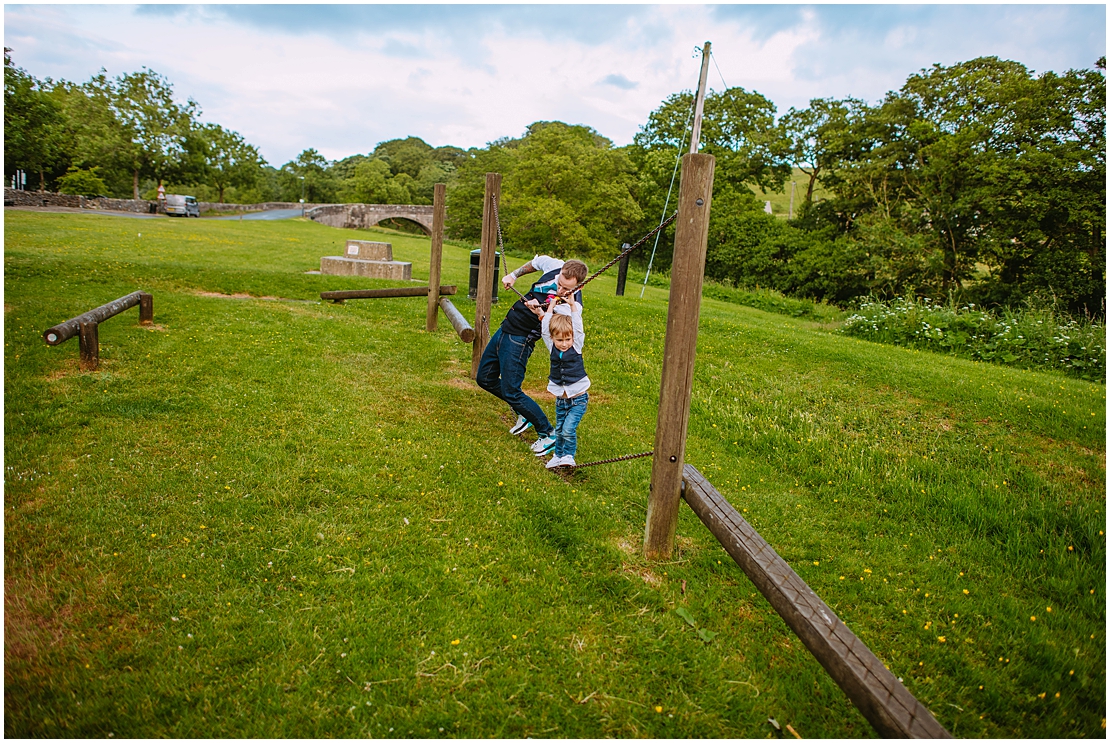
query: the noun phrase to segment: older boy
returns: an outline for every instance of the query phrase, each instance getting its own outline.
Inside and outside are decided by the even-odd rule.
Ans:
[[[476,382],[484,389],[507,403],[519,416],[509,432],[517,435],[533,426],[540,438],[531,447],[536,456],[545,456],[554,449],[553,427],[539,405],[521,390],[528,361],[541,334],[541,320],[549,304],[557,295],[566,297],[573,294],[576,301],[581,304],[581,294],[575,290],[587,277],[587,266],[580,260],[564,261],[544,255],[537,255],[529,262],[502,278],[506,290],[511,288],[519,276],[538,271],[542,274],[522,299],[514,303],[486,347],[479,364]]]

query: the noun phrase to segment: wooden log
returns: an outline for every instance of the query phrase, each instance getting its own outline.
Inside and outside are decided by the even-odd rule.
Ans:
[[[81,323],[99,323],[139,304],[144,292],[136,291],[47,329],[43,334],[45,342],[50,345],[57,345],[79,334]]]
[[[461,312],[455,307],[451,301],[442,297],[439,301],[439,306],[443,311],[462,341],[466,343],[474,342],[475,332]]]
[[[471,378],[476,378],[480,360],[491,335],[490,328],[490,316],[492,303],[494,264],[497,247],[497,232],[494,217],[494,200],[500,203],[501,175],[497,173],[487,173],[486,177],[483,213],[481,253],[479,262],[478,283],[476,298],[475,335],[472,356]]]
[[[93,371],[98,368],[99,362],[98,322],[80,322],[79,329],[80,357],[80,366],[82,370]]]
[[[429,287],[439,286],[441,278],[442,249],[444,233],[445,211],[445,184],[437,182],[434,186],[430,263],[429,268]],[[429,288],[426,317],[426,331],[433,331],[437,330],[438,306],[438,299]]]
[[[144,292],[140,292],[140,325],[149,325],[153,323],[153,298],[151,294]]]
[[[682,496],[752,582],[826,670],[882,738],[952,738],[950,734],[836,615],[693,465],[685,465]]]
[[[667,559],[672,551],[678,512],[694,367],[703,277],[706,253],[715,161],[712,155],[688,154],[683,156],[678,212],[661,377],[661,386],[644,545],[645,556],[649,559]]]
[[[350,299],[388,298],[425,296],[429,294],[429,287],[425,286],[417,287],[402,287],[378,289],[350,290],[341,290],[321,292],[320,297],[324,300],[340,301]],[[441,286],[439,290],[439,295],[454,295],[458,289],[456,285]]]

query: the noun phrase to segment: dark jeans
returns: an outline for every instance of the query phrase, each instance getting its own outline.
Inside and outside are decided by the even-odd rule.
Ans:
[[[534,349],[534,342],[528,342],[525,336],[508,335],[499,328],[493,335],[485,349],[479,363],[476,381],[480,387],[506,402],[516,413],[532,423],[537,433],[541,438],[552,434],[553,427],[539,405],[521,390],[525,375],[528,361]]]
[[[572,398],[556,397],[555,456],[575,456],[577,448],[577,428],[587,409],[589,394],[585,392]]]

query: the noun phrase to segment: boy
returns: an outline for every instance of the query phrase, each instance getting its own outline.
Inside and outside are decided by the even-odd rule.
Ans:
[[[539,438],[531,447],[536,456],[545,456],[555,448],[554,429],[538,404],[521,390],[528,361],[541,334],[540,325],[546,307],[555,297],[574,294],[587,275],[587,266],[579,260],[564,261],[544,255],[537,255],[529,262],[502,278],[505,289],[510,289],[519,276],[538,271],[542,274],[522,299],[514,303],[486,347],[480,360],[476,380],[480,387],[506,402],[519,415],[509,432],[516,435],[534,426]],[[581,294],[577,292],[576,301],[581,303]]]
[[[551,302],[541,322],[541,331],[544,342],[550,352],[550,371],[548,389],[556,398],[556,417],[554,454],[545,467],[551,469],[562,466],[577,466],[574,457],[577,446],[577,427],[586,411],[589,397],[586,391],[591,383],[585,369],[582,353],[584,342],[584,332],[580,305],[572,298],[567,300],[568,313],[563,306],[556,309],[557,302]]]

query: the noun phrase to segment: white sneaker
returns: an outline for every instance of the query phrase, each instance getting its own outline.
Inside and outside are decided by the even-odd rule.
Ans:
[[[545,456],[553,451],[555,444],[555,440],[553,436],[549,435],[548,436],[541,438],[533,444],[531,445],[531,449],[535,454],[537,456]]]
[[[573,455],[565,455],[562,459],[561,466],[573,467],[577,466]]]
[[[532,427],[532,424],[522,416],[518,415],[517,419],[510,429],[510,434],[517,435]]]
[[[553,469],[564,465],[565,457],[554,456],[546,463],[545,467],[548,469]]]

